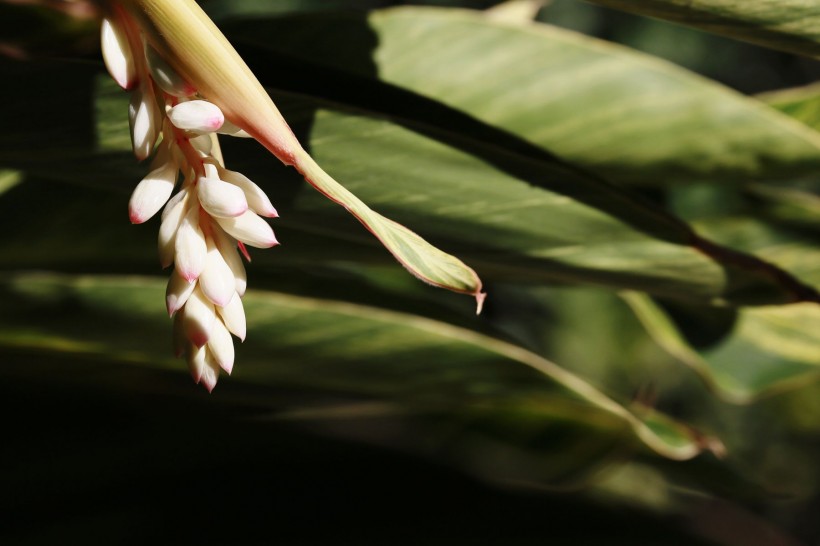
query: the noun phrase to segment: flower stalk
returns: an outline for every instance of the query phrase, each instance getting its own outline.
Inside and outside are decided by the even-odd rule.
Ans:
[[[265,218],[276,218],[278,213],[262,189],[242,174],[226,169],[216,134],[253,138],[285,164],[295,167],[316,189],[351,212],[411,273],[427,283],[475,296],[480,311],[484,296],[478,276],[460,260],[437,249],[413,232],[373,211],[331,177],[304,150],[261,84],[224,36],[193,0],[101,0],[106,11],[101,32],[104,62],[114,80],[131,95],[129,117],[134,154],[140,160],[152,157],[149,174],[136,186],[128,207],[132,223],[143,223],[162,210],[158,246],[162,267],[174,266],[166,293],[167,310],[174,320],[174,344],[177,354],[186,357],[193,379],[212,391],[221,370],[230,374],[235,360],[231,333],[244,341],[246,328],[242,299],[248,281],[240,253],[249,259],[246,246],[269,248],[279,243]]]

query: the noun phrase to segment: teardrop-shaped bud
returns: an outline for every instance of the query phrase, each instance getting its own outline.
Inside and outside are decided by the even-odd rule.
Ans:
[[[209,339],[214,323],[217,319],[215,309],[213,305],[198,288],[195,288],[187,300],[181,311],[185,335],[188,340],[198,347],[202,347]]]
[[[199,283],[202,290],[206,297],[215,305],[222,306],[226,305],[234,295],[236,283],[232,272],[212,239],[207,238],[207,252],[205,266],[199,278]]]
[[[167,113],[169,119],[174,126],[180,129],[197,133],[209,133],[217,131],[224,124],[224,116],[221,110],[214,104],[204,100],[192,100],[190,101],[182,102],[170,109]]]
[[[192,281],[198,278],[204,269],[207,247],[204,235],[199,225],[199,206],[192,206],[187,212],[180,225],[175,238],[175,250],[174,261],[181,276],[188,281]]]
[[[236,240],[229,236],[217,225],[213,225],[212,230],[214,241],[220,252],[223,258],[232,272],[235,282],[235,289],[239,296],[244,296],[247,286],[247,276],[245,268],[238,250]]]
[[[129,123],[131,132],[132,146],[135,155],[139,160],[143,160],[150,156],[159,135],[161,124],[161,114],[152,87],[150,83],[141,85],[132,92],[129,107]]]
[[[246,319],[243,306],[242,301],[237,293],[226,306],[216,308],[225,325],[229,331],[243,341],[246,336]]]
[[[233,340],[230,333],[221,320],[217,319],[214,324],[207,345],[213,356],[216,363],[230,375],[234,364],[235,354]]]
[[[248,204],[243,191],[238,187],[223,181],[217,178],[201,177],[198,181],[198,195],[200,203],[207,213],[215,217],[219,218],[240,216],[248,210]]]
[[[109,73],[119,86],[126,90],[130,90],[137,82],[135,62],[125,30],[116,18],[104,18],[101,27],[101,41],[102,53],[105,65]]]
[[[197,90],[176,72],[159,54],[154,48],[147,44],[145,46],[145,55],[150,72],[153,79],[162,90],[171,95],[178,97],[189,97],[195,94]]]
[[[171,274],[166,290],[166,305],[169,315],[172,316],[185,305],[188,299],[196,287],[196,282],[191,282],[185,279],[175,270]]]
[[[217,382],[219,374],[219,367],[212,353],[205,345],[201,347],[190,347],[187,351],[187,361],[192,377],[197,384],[201,384],[210,392],[212,392]]]
[[[174,262],[176,238],[179,227],[187,212],[188,208],[188,193],[187,188],[184,188],[167,203],[162,215],[162,222],[160,226],[158,238],[158,248],[161,266],[166,269]]]
[[[245,195],[249,208],[259,215],[266,217],[273,218],[278,217],[278,213],[263,190],[259,186],[242,174],[234,171],[227,170],[223,170],[220,177],[225,181],[242,189]]]
[[[151,172],[136,186],[129,203],[129,213],[130,221],[134,224],[141,224],[153,217],[168,200],[175,186],[178,172],[177,166],[171,162],[167,162]]]
[[[260,216],[249,210],[237,217],[233,218],[223,218],[217,217],[216,219],[220,226],[230,235],[242,242],[248,245],[259,248],[269,248],[278,244],[272,229]]]

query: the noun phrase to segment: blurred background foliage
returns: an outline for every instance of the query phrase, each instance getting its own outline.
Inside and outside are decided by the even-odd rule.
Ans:
[[[273,223],[283,247],[253,254],[247,303],[249,339],[238,348],[236,371],[210,395],[191,383],[183,363],[170,357],[170,327],[162,303],[164,277],[154,260],[154,226],[130,226],[125,212],[128,195],[145,170],[129,153],[125,95],[106,79],[99,57],[95,11],[89,2],[0,1],[0,121],[0,270],[0,385],[4,424],[0,534],[3,543],[50,543],[513,544],[814,544],[820,542],[820,385],[820,298],[818,89],[819,64],[812,59],[574,0],[543,2],[201,0],[276,99],[300,139],[329,172],[379,210],[462,258],[483,276],[489,296],[484,314],[475,318],[469,298],[432,289],[411,278],[351,219],[250,142],[224,142],[227,165],[248,174],[268,192],[283,217]]]

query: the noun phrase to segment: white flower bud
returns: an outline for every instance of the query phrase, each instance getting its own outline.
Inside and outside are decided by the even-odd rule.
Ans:
[[[193,100],[182,102],[170,109],[167,113],[169,119],[173,125],[180,129],[190,131],[197,133],[209,133],[217,131],[224,124],[224,116],[221,110],[214,104],[204,100]]]
[[[171,95],[178,97],[190,97],[196,93],[196,89],[181,77],[150,45],[145,44],[145,55],[149,70],[153,79],[162,90]]]
[[[238,250],[236,240],[228,235],[217,225],[212,225],[212,232],[214,236],[214,240],[221,254],[231,271],[235,280],[235,289],[239,296],[244,296],[247,286],[247,276],[245,268]]]
[[[207,345],[207,347],[213,356],[214,360],[226,373],[231,374],[235,357],[235,353],[232,336],[221,320],[217,319],[214,324]]]
[[[241,173],[236,172],[225,169],[221,173],[221,177],[224,181],[237,186],[243,190],[248,204],[251,210],[260,215],[265,217],[274,218],[279,217],[276,210],[263,190],[257,185]]]
[[[269,248],[278,244],[272,229],[263,219],[250,210],[237,217],[233,218],[215,218],[220,226],[230,235],[242,242],[248,245],[259,248]]]
[[[132,145],[134,153],[139,160],[143,160],[150,156],[159,135],[161,124],[161,115],[151,84],[147,83],[140,86],[132,92],[129,107],[129,122],[131,131]]]
[[[243,191],[238,187],[223,181],[217,178],[200,177],[197,184],[199,200],[202,206],[211,216],[218,217],[233,217],[240,216],[248,210],[248,204]]]
[[[176,184],[178,169],[174,162],[168,162],[150,172],[136,187],[129,202],[129,213],[130,221],[134,224],[140,224],[153,217],[168,200]]]
[[[169,267],[174,262],[176,236],[180,225],[188,210],[188,193],[187,188],[184,188],[168,201],[162,214],[162,221],[159,232],[158,239],[158,248],[160,257],[160,261],[163,268]]]
[[[191,282],[185,279],[175,270],[172,273],[166,288],[166,305],[169,315],[172,316],[185,305],[188,299],[196,287],[196,282]]]
[[[187,300],[181,311],[183,326],[186,338],[197,347],[201,347],[206,344],[210,336],[216,317],[215,309],[212,303],[206,299],[201,290],[196,287]]]
[[[199,278],[199,284],[204,294],[210,301],[216,305],[223,306],[229,302],[235,293],[236,282],[232,272],[212,239],[207,238],[207,253],[205,262],[205,266]]]
[[[225,325],[229,331],[243,341],[246,336],[246,319],[241,298],[236,293],[226,306],[216,308]]]
[[[198,384],[202,383],[210,393],[212,392],[217,382],[219,373],[219,368],[211,352],[205,345],[201,347],[189,347],[187,351],[187,360],[190,372],[195,382]]]
[[[174,261],[181,276],[188,281],[192,281],[198,278],[204,269],[207,247],[204,235],[199,225],[199,207],[194,204],[186,214],[179,226],[175,239],[175,252]]]
[[[130,90],[136,82],[136,70],[133,55],[129,45],[126,33],[117,19],[104,18],[101,27],[101,43],[104,62],[109,73],[119,86],[126,90]]]

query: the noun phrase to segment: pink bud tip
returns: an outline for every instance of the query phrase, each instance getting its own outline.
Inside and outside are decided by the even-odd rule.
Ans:
[[[197,348],[202,348],[208,341],[208,337],[207,333],[203,332],[192,332],[189,339]]]

